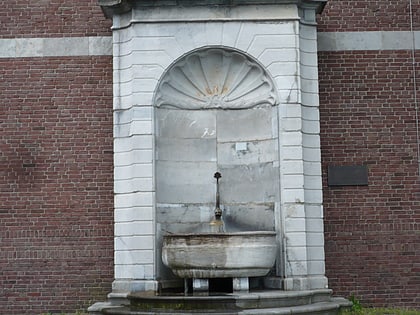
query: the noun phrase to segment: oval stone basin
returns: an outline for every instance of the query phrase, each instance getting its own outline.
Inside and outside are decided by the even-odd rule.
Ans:
[[[266,275],[274,265],[277,251],[276,238],[276,233],[268,231],[254,231],[250,232],[220,233],[178,234],[167,235],[163,237],[162,257],[163,263],[172,270],[174,274],[182,278],[208,278],[253,277]]]

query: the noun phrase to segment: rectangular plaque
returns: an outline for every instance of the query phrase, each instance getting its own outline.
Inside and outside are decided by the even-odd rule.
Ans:
[[[328,186],[363,186],[368,185],[368,169],[366,165],[354,165],[338,166],[328,165]]]

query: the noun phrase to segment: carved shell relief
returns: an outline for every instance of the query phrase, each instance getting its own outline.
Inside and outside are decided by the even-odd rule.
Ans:
[[[264,69],[257,63],[245,55],[236,51],[219,48],[206,48],[191,53],[183,57],[167,70],[159,84],[155,98],[155,104],[159,107],[167,107],[183,109],[244,109],[257,106],[276,105],[276,96],[274,84]]]

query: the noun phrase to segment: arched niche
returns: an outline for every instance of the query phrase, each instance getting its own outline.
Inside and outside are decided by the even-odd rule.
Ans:
[[[158,275],[164,279],[170,277],[170,272],[162,265],[160,258],[161,238],[165,233],[192,232],[206,232],[214,214],[216,187],[213,175],[217,170],[223,174],[220,183],[220,197],[226,229],[230,231],[276,230],[276,215],[280,200],[279,173],[279,144],[277,95],[274,83],[267,71],[256,61],[244,53],[224,47],[207,47],[190,52],[180,58],[167,69],[159,82],[154,98],[155,110],[155,163],[157,243]]]

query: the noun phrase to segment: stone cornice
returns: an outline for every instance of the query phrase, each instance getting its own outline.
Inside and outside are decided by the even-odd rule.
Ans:
[[[155,1],[147,0],[138,1],[134,0],[97,0],[107,18],[112,18],[112,16],[126,13],[130,11],[134,8],[138,8],[145,7],[143,8],[158,7],[175,7],[210,6],[225,6],[254,5],[297,5],[302,8],[315,10],[316,13],[321,13],[328,0],[181,0],[163,1],[159,0]]]

